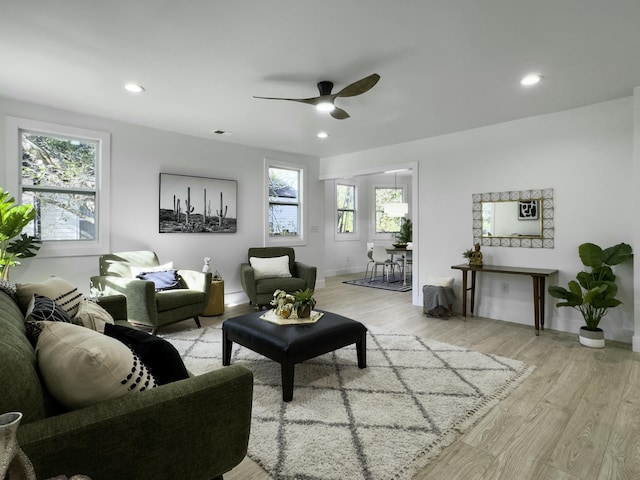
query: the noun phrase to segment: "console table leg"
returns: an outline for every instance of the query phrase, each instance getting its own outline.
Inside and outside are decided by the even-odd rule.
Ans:
[[[538,277],[540,284],[539,290],[540,298],[540,324],[541,330],[544,330],[545,318],[545,298],[546,294],[545,285],[545,277]]]
[[[476,275],[476,271],[472,269],[471,274],[471,300],[470,311],[472,317],[474,314],[475,297]]]
[[[467,272],[464,270],[461,271],[462,275],[462,294],[463,292],[462,301],[462,311],[463,317],[466,322],[467,302]]]
[[[534,317],[535,331],[536,335],[539,335],[540,325],[540,296],[539,287],[540,289],[539,281],[539,277],[532,276],[533,281],[533,285]]]

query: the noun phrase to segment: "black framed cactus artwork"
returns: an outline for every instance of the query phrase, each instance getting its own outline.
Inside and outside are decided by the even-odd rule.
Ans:
[[[235,233],[237,229],[237,180],[233,180],[174,174],[160,173],[159,184],[159,233]]]

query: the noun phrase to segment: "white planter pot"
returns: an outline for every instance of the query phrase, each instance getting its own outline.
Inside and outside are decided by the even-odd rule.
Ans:
[[[596,330],[589,330],[585,327],[580,327],[580,343],[585,346],[592,348],[604,348],[605,344],[604,331],[599,328]]]

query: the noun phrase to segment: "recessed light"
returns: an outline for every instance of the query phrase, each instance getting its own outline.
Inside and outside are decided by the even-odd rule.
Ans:
[[[126,90],[132,93],[141,93],[145,91],[145,89],[140,85],[132,83],[129,83],[124,86]]]
[[[524,86],[530,86],[534,85],[538,83],[542,80],[542,76],[539,74],[528,74],[521,79],[520,83]]]
[[[329,134],[326,132],[319,132],[317,135],[318,138],[324,139],[329,137]]]

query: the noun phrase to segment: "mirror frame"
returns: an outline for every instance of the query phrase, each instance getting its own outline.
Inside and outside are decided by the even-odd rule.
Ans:
[[[529,248],[554,248],[554,211],[553,188],[541,189],[515,191],[477,193],[472,195],[472,219],[473,242],[486,246],[518,247]],[[482,202],[518,201],[519,200],[540,200],[542,237],[538,238],[502,237],[482,237]]]

